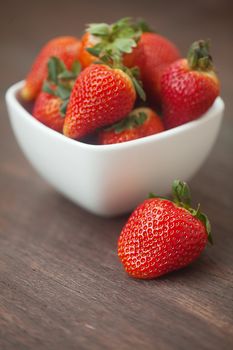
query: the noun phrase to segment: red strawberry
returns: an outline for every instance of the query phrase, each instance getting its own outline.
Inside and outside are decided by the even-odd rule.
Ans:
[[[206,215],[200,212],[199,205],[197,210],[190,208],[190,194],[188,186],[183,182],[175,180],[173,186],[174,202],[160,198],[151,198],[146,200],[140,205],[136,209],[131,215],[120,235],[118,243],[118,255],[127,273],[131,276],[138,278],[147,279],[154,278],[175,270],[179,269],[188,265],[198,257],[205,247],[208,239],[212,243],[210,232],[210,225]]]
[[[53,129],[59,132],[62,132],[64,123],[64,117],[66,108],[73,85],[76,78],[79,73],[81,67],[77,61],[73,62],[72,71],[68,71],[66,67],[62,61],[55,57],[52,57],[48,62],[48,80],[44,83],[43,90],[39,94],[35,102],[32,114],[36,119],[40,121],[44,124]]]
[[[22,98],[26,101],[30,101],[36,98],[40,91],[42,87],[43,82],[46,78],[48,73],[47,70],[47,64],[50,57],[55,56],[62,60],[66,64],[67,70],[71,68],[72,64],[78,57],[80,46],[80,42],[77,38],[68,36],[58,37],[50,41],[44,46],[35,60],[30,71],[27,76],[24,86],[21,91]]]
[[[168,65],[176,60],[180,57],[178,50],[173,43],[166,38],[158,34],[152,33],[143,33],[137,45],[137,47],[133,49],[132,53],[126,54],[124,57],[124,64],[128,67],[132,67],[136,66],[139,67],[144,88],[148,98],[150,99],[153,104],[158,104],[161,100],[160,81],[163,71]]]
[[[94,131],[98,128],[110,125],[124,118],[133,108],[136,98],[136,94],[135,87],[138,88],[138,84],[135,84],[135,79],[131,79],[128,75],[119,68],[115,69],[103,64],[93,64],[84,69],[78,78],[72,91],[66,114],[63,132],[68,137],[76,139],[80,139]]]
[[[144,107],[134,109],[126,118],[125,118],[119,122],[99,132],[99,144],[111,144],[124,142],[136,139],[158,133],[164,130],[162,122],[160,118],[152,109]]]
[[[198,118],[210,108],[216,98],[219,94],[219,82],[214,70],[211,57],[209,53],[208,43],[202,40],[192,43],[188,56],[188,59],[181,59],[173,63],[165,70],[161,80],[161,87],[164,121],[167,129],[175,127]]]

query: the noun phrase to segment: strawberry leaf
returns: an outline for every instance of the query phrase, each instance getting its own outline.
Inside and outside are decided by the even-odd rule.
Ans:
[[[68,98],[67,100],[65,100],[61,106],[60,111],[62,117],[65,117],[67,107],[69,100]]]
[[[117,36],[119,38],[127,38],[125,39],[129,38],[127,39],[134,37],[135,33],[135,30],[131,27],[128,27],[124,28],[120,31],[119,32]]]
[[[80,62],[77,60],[75,60],[72,65],[71,70],[73,74],[74,72],[75,77],[77,77],[80,73],[82,68]]]
[[[53,56],[48,62],[48,80],[56,84],[57,82],[57,68],[56,61]]]
[[[147,117],[146,113],[134,111],[131,113],[126,117],[120,121],[116,123],[105,129],[105,131],[113,131],[116,133],[120,133],[126,130],[129,130],[137,128],[141,126],[146,121]]]
[[[205,71],[212,70],[214,69],[213,65],[213,61],[209,51],[210,44],[208,40],[200,40],[195,42],[194,42],[189,49],[187,57],[189,66],[192,70],[196,70]]]
[[[190,190],[188,184],[182,181],[178,180],[174,180],[173,182],[172,189],[174,200],[175,203],[182,203],[185,205],[190,206],[191,202],[191,195]]]
[[[58,58],[54,56],[55,57],[51,57],[48,62],[48,80],[56,84],[58,83],[58,75],[63,72],[66,71],[66,67],[63,61],[62,61]]]
[[[159,197],[157,196],[152,192],[149,192],[148,197],[148,199],[157,198]]]
[[[124,53],[130,53],[132,52],[132,48],[136,47],[136,41],[130,38],[117,38],[114,43],[114,47],[115,47],[120,51]]]
[[[132,27],[132,21],[131,17],[126,17],[124,18],[123,18],[119,20],[111,25],[111,31],[113,35],[118,35],[119,33],[120,32],[126,28]]]
[[[55,92],[54,91],[51,87],[50,83],[48,81],[44,81],[42,88],[42,91],[50,94],[55,96]]]
[[[59,80],[64,79],[74,79],[77,75],[70,71],[66,70],[62,72],[63,73],[58,74],[58,78]]]
[[[154,31],[148,24],[145,20],[141,19],[140,18],[136,24],[136,26],[137,30],[141,30],[143,32],[141,33],[148,32],[154,32]]]
[[[89,48],[86,48],[86,51],[92,55],[96,57],[99,57],[102,50],[102,47],[101,46],[97,44],[97,45],[94,46]]]
[[[67,69],[63,61],[58,58],[54,56],[50,58],[47,65],[48,67],[48,75],[47,80],[44,81],[43,86],[43,91],[55,96],[59,97],[63,102],[60,111],[62,116],[64,116],[69,99],[72,88],[75,81],[77,77],[81,70],[81,65],[77,60],[72,63],[71,71]]]
[[[56,96],[60,97],[63,100],[65,100],[69,98],[71,90],[64,87],[60,85],[56,88],[55,92]]]
[[[205,226],[207,232],[208,238],[209,243],[212,245],[213,245],[213,238],[211,232],[211,225],[209,220],[205,213],[199,213],[198,217],[197,215],[196,217],[201,221],[202,221]]]
[[[110,26],[108,24],[104,23],[93,23],[92,25],[91,23],[87,29],[87,31],[93,35],[98,36],[108,36],[110,31]]]
[[[143,89],[141,85],[135,77],[133,77],[131,78],[136,91],[140,98],[144,101],[146,101],[146,95],[144,90]]]
[[[122,53],[131,53],[133,48],[136,47],[136,43],[139,39],[143,31],[143,26],[146,27],[146,23],[141,21],[135,24],[130,17],[126,17],[110,25],[104,23],[94,24],[90,24],[87,30],[92,35],[99,37],[100,42],[93,47],[85,49],[90,53],[95,56],[100,58],[104,55],[111,50],[113,54],[122,60]],[[115,59],[113,56],[112,58],[113,62]]]
[[[211,225],[209,220],[206,214],[202,213],[200,210],[200,204],[198,204],[198,206],[196,210],[195,210],[191,208],[189,210],[192,215],[201,221],[204,225],[206,229],[207,234],[209,243],[213,245],[213,239],[211,233]]]

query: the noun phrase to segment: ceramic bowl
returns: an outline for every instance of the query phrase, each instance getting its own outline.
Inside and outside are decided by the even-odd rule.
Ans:
[[[40,175],[50,183],[55,189],[74,202],[93,213],[104,216],[113,216],[132,211],[151,191],[162,196],[167,195],[170,191],[172,182],[175,178],[187,181],[197,172],[208,156],[213,146],[219,131],[224,109],[224,102],[219,96],[210,109],[199,119],[161,133],[125,143],[109,145],[92,145],[70,139],[40,123],[24,107],[18,98],[23,82],[18,82],[9,88],[6,94],[6,100],[12,127],[16,138],[24,154]]]

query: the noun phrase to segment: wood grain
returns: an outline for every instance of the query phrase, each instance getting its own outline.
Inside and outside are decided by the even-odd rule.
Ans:
[[[233,58],[232,37],[233,9],[230,1],[212,1],[178,2],[150,1],[119,1],[112,3],[105,1],[89,2],[56,0],[35,2],[24,1],[4,2],[0,14],[1,75],[0,92],[1,136],[0,159],[0,349],[6,350],[51,349],[63,350],[82,349],[180,349],[229,349],[233,347],[233,290],[232,255],[233,169],[232,66]],[[104,219],[93,215],[76,206],[58,194],[37,175],[24,158],[17,145],[9,125],[4,100],[4,92],[11,83],[23,78],[39,47],[51,37],[61,34],[74,34],[81,33],[86,22],[111,21],[128,14],[144,17],[160,31],[175,41],[184,55],[192,40],[210,37],[213,44],[212,50],[222,83],[222,94],[226,104],[226,114],[219,138],[208,160],[191,182],[195,202],[199,200],[212,222],[215,245],[208,248],[197,262],[183,270],[152,281],[137,281],[126,276],[117,258],[116,247],[119,233],[127,217]]]

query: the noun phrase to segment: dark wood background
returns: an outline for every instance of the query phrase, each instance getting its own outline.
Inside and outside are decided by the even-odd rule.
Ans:
[[[0,25],[0,145],[0,348],[6,350],[49,349],[180,349],[233,349],[232,263],[233,234],[232,230],[233,202],[233,161],[232,73],[233,55],[232,39],[233,31],[233,8],[230,1],[197,0],[193,1],[100,1],[21,1],[8,1],[1,2]],[[63,34],[81,35],[85,22],[112,21],[128,15],[145,17],[158,31],[174,40],[184,54],[192,41],[201,38],[212,38],[212,51],[222,84],[222,95],[226,103],[225,119],[216,145],[206,163],[191,182],[194,198],[199,200],[212,222],[215,244],[213,248],[209,247],[197,262],[183,270],[149,282],[134,280],[126,276],[118,259],[116,251],[117,238],[127,217],[108,219],[97,217],[76,206],[58,194],[38,176],[25,159],[17,146],[9,125],[4,99],[5,90],[11,84],[23,78],[41,45],[52,37]]]

